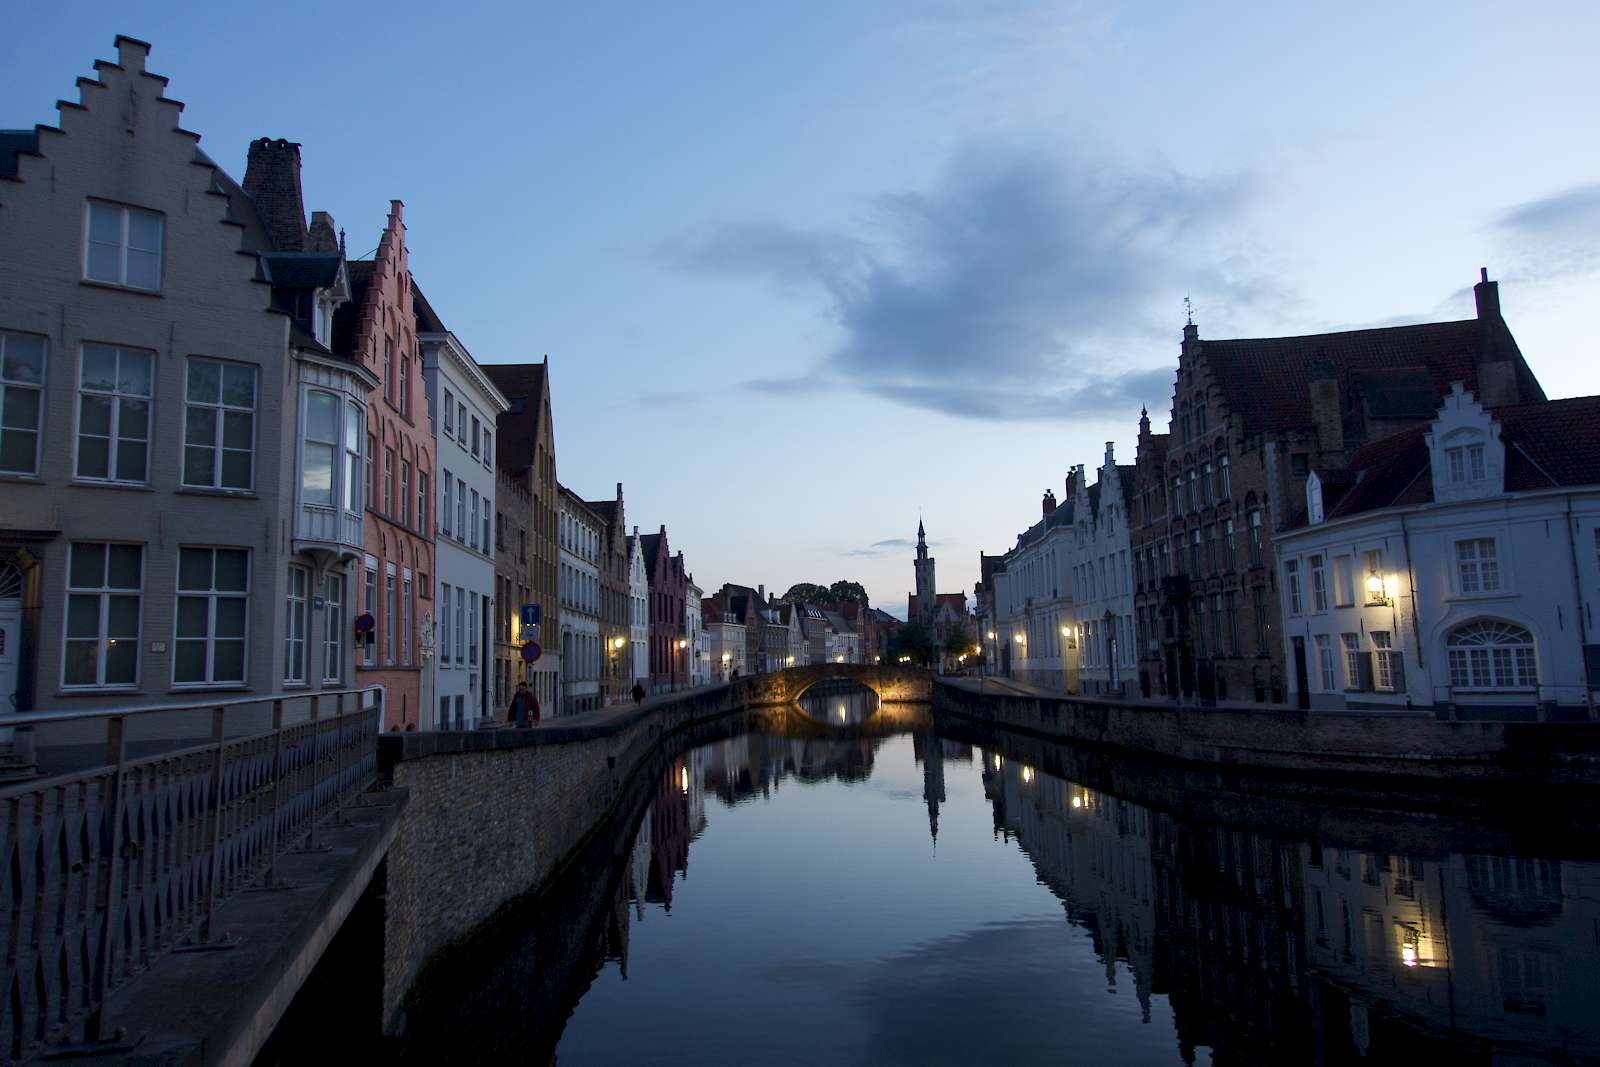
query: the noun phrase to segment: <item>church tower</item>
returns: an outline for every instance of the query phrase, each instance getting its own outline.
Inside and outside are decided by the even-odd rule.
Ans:
[[[934,614],[936,597],[935,572],[935,561],[928,553],[923,523],[919,520],[915,567],[916,597],[916,618],[910,621],[929,621]]]

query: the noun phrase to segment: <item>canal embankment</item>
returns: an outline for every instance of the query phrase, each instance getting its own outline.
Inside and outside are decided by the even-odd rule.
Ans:
[[[1600,723],[1542,723],[1439,720],[1432,713],[1314,712],[1280,708],[1195,708],[1049,694],[979,679],[939,678],[932,688],[936,713],[1072,744],[1098,747],[1193,765],[1354,781],[1364,779],[1481,785],[1600,785]]]

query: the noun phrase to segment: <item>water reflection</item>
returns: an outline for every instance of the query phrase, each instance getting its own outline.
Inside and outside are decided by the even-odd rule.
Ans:
[[[1041,745],[986,747],[926,732],[887,738],[751,733],[694,749],[661,772],[612,876],[552,901],[575,914],[532,919],[540,933],[513,950],[559,1004],[530,1003],[492,1026],[524,1033],[521,1047],[531,1059],[567,1062],[775,1062],[952,1063],[1115,1059],[1118,1063],[1349,1064],[1437,1058],[1454,1063],[1600,1064],[1600,1020],[1589,1006],[1600,960],[1600,867],[1592,861],[1415,848],[1402,853],[1347,840],[1276,832],[1272,803],[1228,821],[1199,817],[1200,804],[1164,810],[1050,773],[1061,764]],[[482,1051],[472,1028],[443,1022],[458,991],[429,996],[433,1032],[459,1034],[461,1056]],[[1380,825],[1404,839],[1427,840],[1429,821],[1385,812]],[[1116,766],[1111,777],[1131,784],[1166,773]],[[563,949],[580,930],[589,950]]]
[[[860,724],[879,710],[881,701],[874,691],[858,683],[843,681],[823,681],[812,686],[803,693],[796,703],[805,715],[816,722],[837,727],[846,727]]]

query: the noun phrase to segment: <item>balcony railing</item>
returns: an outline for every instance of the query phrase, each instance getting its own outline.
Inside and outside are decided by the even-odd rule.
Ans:
[[[316,834],[318,822],[369,786],[376,771],[376,738],[382,723],[382,690],[374,688],[245,698],[196,704],[0,716],[0,727],[16,729],[18,750],[46,754],[39,735],[59,734],[81,750],[85,737],[104,745],[93,765],[0,788],[3,869],[0,873],[0,960],[0,1061],[11,1062],[40,1052],[111,1052],[119,1048],[118,1030],[105,1011],[108,994],[170,950],[230,947],[214,920],[219,902],[249,885],[273,881],[277,858]],[[195,726],[209,727],[209,739],[195,742]],[[129,746],[147,750],[136,758]]]

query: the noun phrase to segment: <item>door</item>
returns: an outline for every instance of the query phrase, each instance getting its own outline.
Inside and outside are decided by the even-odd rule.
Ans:
[[[20,656],[22,609],[22,576],[20,570],[11,564],[0,564],[0,712],[9,713],[17,711],[21,702],[17,694],[20,684]]]
[[[1292,638],[1293,645],[1297,706],[1302,710],[1310,707],[1307,656],[1304,637],[1296,636]]]

